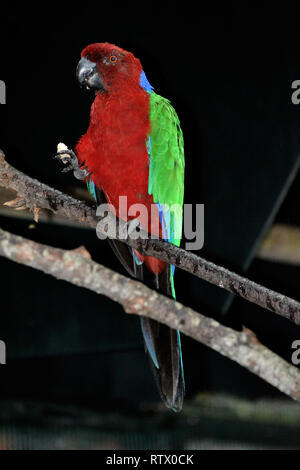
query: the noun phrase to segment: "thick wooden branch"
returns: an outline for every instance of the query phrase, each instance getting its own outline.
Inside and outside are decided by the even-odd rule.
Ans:
[[[277,293],[224,268],[162,240],[140,239],[136,240],[129,238],[122,241],[133,247],[138,249],[141,253],[153,256],[188,272],[204,280],[284,317],[299,325],[300,321],[300,303],[284,295]],[[0,150],[0,185],[16,191],[22,200],[22,197],[27,206],[33,210],[37,208],[48,209],[66,218],[84,223],[95,228],[101,217],[96,217],[94,207],[75,199],[31,178],[14,168],[5,161],[4,154]]]
[[[0,255],[18,263],[40,270],[57,278],[106,296],[122,305],[127,313],[136,314],[149,317],[167,325],[204,344],[241,365],[295,400],[300,401],[300,371],[296,368],[259,343],[254,334],[247,330],[241,332],[235,331],[180,304],[150,289],[143,284],[116,273],[109,269],[92,261],[87,251],[83,248],[67,251],[40,244],[12,234],[0,229]]]
[[[14,190],[21,197],[28,208],[34,210],[35,208],[42,209],[46,209],[55,212],[61,216],[75,221],[84,223],[95,228],[98,220],[95,213],[95,207],[89,205],[84,202],[67,195],[44,184],[35,179],[31,178],[8,164],[3,153],[0,149],[0,185],[8,189]]]

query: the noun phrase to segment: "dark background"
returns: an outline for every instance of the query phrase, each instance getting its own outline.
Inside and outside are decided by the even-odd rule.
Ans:
[[[299,300],[299,267],[268,263],[254,258],[255,252],[273,221],[299,225],[299,181],[297,161],[300,150],[300,107],[291,103],[291,83],[300,78],[300,22],[296,14],[272,18],[260,9],[247,14],[237,9],[228,14],[195,13],[192,8],[179,8],[175,11],[138,6],[106,6],[102,5],[63,12],[60,8],[43,6],[36,10],[20,7],[2,18],[0,77],[7,84],[7,104],[1,107],[0,145],[10,163],[33,177],[71,194],[78,183],[71,175],[60,174],[58,163],[51,159],[60,140],[72,148],[87,128],[92,95],[79,88],[74,75],[82,48],[93,42],[112,42],[134,53],[141,61],[148,78],[156,92],[170,99],[180,118],[184,135],[186,159],[185,202],[205,204],[205,247],[199,254],[235,270],[266,286]],[[1,258],[1,311],[0,338],[7,342],[8,365],[0,369],[0,396],[6,397],[90,403],[100,407],[115,406],[137,408],[145,401],[159,401],[144,353],[138,320],[124,314],[121,308],[109,300]],[[269,312],[225,293],[221,290],[178,270],[176,274],[176,287],[178,300],[235,328],[248,327],[255,332],[262,343],[290,361],[292,342],[300,337],[299,328]],[[280,393],[237,365],[187,338],[182,338],[188,399],[200,392],[224,392],[251,398],[274,396],[283,397]],[[3,228],[53,246],[69,248],[85,245],[95,260],[123,273],[106,242],[100,242],[92,230],[41,223],[30,231],[28,220],[2,216],[0,222]]]

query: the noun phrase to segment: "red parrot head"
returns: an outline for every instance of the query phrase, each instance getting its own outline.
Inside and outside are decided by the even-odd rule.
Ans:
[[[82,51],[80,60],[77,67],[77,77],[80,84],[88,89],[93,89],[97,92],[116,90],[125,85],[131,84],[138,84],[142,70],[141,62],[132,54],[112,44],[106,43],[95,43],[88,46]]]

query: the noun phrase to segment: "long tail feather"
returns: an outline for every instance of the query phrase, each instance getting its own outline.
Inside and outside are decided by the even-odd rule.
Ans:
[[[179,332],[148,318],[141,318],[141,323],[144,339],[146,352],[147,352],[155,379],[161,398],[167,407],[178,413],[182,408],[185,390],[184,376],[182,360],[182,356]],[[167,266],[164,272],[156,277],[155,283],[158,283],[158,289],[171,297],[170,272],[171,267]]]

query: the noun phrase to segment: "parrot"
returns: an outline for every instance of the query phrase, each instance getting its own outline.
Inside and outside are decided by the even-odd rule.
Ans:
[[[143,229],[177,246],[180,245],[182,233],[184,185],[184,168],[185,164],[183,135],[178,116],[169,100],[155,93],[147,78],[140,61],[134,54],[108,42],[91,44],[84,48],[76,70],[77,78],[81,86],[94,91],[95,97],[90,110],[90,121],[87,131],[79,140],[73,152],[77,160],[77,172],[82,173],[89,191],[95,199],[97,205],[108,203],[114,207],[118,217],[127,222],[135,217],[129,215],[127,208],[140,203],[147,209],[146,214],[140,212],[136,217]],[[182,409],[185,392],[185,385],[180,337],[180,332],[141,315],[140,319],[145,348],[161,398],[167,407],[176,412]],[[144,255],[118,240],[109,239],[111,247],[129,274],[140,281],[150,283],[156,289],[175,300],[174,273],[175,267],[153,257]],[[126,196],[128,205],[124,208],[120,203],[120,196]],[[152,207],[152,214],[156,213],[156,217],[150,217]]]

